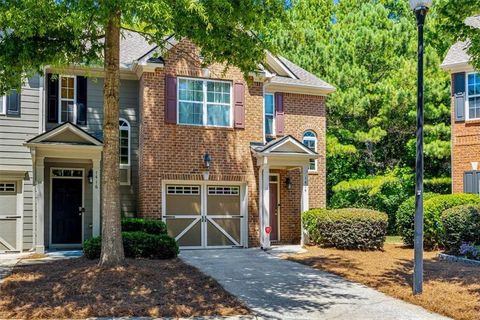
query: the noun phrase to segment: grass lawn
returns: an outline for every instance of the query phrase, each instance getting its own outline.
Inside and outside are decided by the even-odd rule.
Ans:
[[[386,243],[383,251],[351,251],[314,247],[307,247],[307,253],[286,256],[287,259],[309,265],[315,268],[334,273],[353,281],[361,283],[392,296],[423,307],[429,310],[457,319],[480,319],[480,267],[441,261],[436,258],[438,252],[425,252],[424,273],[424,293],[420,296],[413,296],[411,291],[413,267],[413,250],[394,243]]]
[[[170,260],[127,260],[127,266],[109,269],[100,269],[97,265],[98,261],[93,261],[82,258],[31,265],[18,265],[13,271],[0,285],[0,319],[11,318],[69,318],[142,316],[161,317],[222,316],[250,314],[249,309],[229,294],[214,280],[178,259]]]

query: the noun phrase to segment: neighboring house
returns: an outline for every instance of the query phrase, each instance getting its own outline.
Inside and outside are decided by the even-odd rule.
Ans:
[[[445,70],[451,73],[452,79],[452,181],[452,189],[454,193],[459,193],[463,192],[467,193],[480,194],[480,172],[477,165],[480,161],[480,71],[474,69],[470,62],[470,57],[467,52],[468,45],[468,41],[465,42],[457,42],[450,48],[441,66]],[[480,29],[480,16],[467,18],[466,24]]]
[[[165,220],[169,230],[183,248],[270,246],[270,241],[281,243],[299,243],[301,239],[300,212],[311,207],[326,207],[325,173],[326,95],[334,91],[333,87],[285,59],[268,54],[266,64],[246,81],[239,69],[215,65],[202,68],[197,48],[189,41],[167,38],[168,50],[162,57],[158,57],[159,47],[148,43],[140,33],[123,30],[121,45],[120,130],[120,190],[122,214]],[[46,68],[45,76],[30,79],[19,95],[14,92],[5,99],[5,112],[0,117],[0,251],[74,247],[79,247],[84,239],[100,234],[101,208],[100,180],[101,172],[103,105],[103,73],[101,68],[84,69],[77,66],[60,70]]]

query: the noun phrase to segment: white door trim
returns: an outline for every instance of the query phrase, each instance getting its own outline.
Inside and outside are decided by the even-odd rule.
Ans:
[[[280,225],[280,221],[281,209],[279,205],[281,204],[281,202],[280,195],[281,197],[280,190],[281,186],[280,181],[280,174],[278,173],[270,173],[270,178],[271,176],[275,176],[277,177],[277,181],[271,181],[271,179],[269,179],[269,183],[273,183],[277,185],[277,233],[277,240],[271,240],[277,242],[281,241]]]
[[[82,198],[82,207],[85,208],[85,168],[57,167],[51,167],[49,174],[49,204],[50,202],[49,209],[49,247],[51,248],[60,247],[64,248],[73,247],[78,247],[82,245],[84,241],[84,219],[85,213],[82,214],[81,225],[81,243],[75,244],[64,244],[52,243],[52,205],[53,191],[52,193],[53,185],[53,179],[82,179],[82,188],[81,192]],[[82,177],[53,177],[52,170],[82,170]]]

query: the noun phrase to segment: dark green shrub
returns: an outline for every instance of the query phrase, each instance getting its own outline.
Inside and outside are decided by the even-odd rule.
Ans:
[[[333,196],[331,197],[329,206],[332,208],[347,208],[351,207],[372,209],[387,213],[389,220],[389,225],[388,234],[395,234],[395,214],[400,204],[412,193],[413,187],[413,176],[406,171],[398,169],[385,175],[346,181],[342,181],[333,187]]]
[[[450,177],[439,177],[437,178],[425,179],[424,182],[424,187],[426,192],[429,192],[441,194],[451,194],[451,189],[452,181]]]
[[[350,208],[348,209],[334,209],[330,210],[324,209],[314,209],[307,211],[302,214],[303,225],[308,235],[309,240],[316,244],[328,247],[335,247],[341,249],[350,249],[373,250],[382,248],[385,240],[388,222],[388,216],[384,213],[367,209],[362,209]]]
[[[99,237],[96,237],[85,240],[83,243],[83,251],[86,258],[91,259],[96,259],[100,257],[101,251],[101,238]]]
[[[480,244],[480,206],[464,205],[460,206],[457,206],[444,211],[441,216],[441,218],[444,228],[444,233],[445,231],[443,242],[446,251],[451,253],[458,254],[462,243],[469,243]]]
[[[156,235],[163,234],[167,234],[167,226],[163,221],[159,220],[148,219],[134,218],[122,218],[122,231],[127,232],[134,232],[138,231]]]
[[[468,194],[439,195],[426,193],[424,196],[424,245],[426,249],[433,249],[442,245],[443,239],[443,225],[440,217],[443,211],[456,206],[466,204],[480,204],[480,197],[476,195]],[[399,208],[397,212],[397,231],[402,238],[405,245],[413,246],[414,233],[415,200],[414,196],[404,202]]]
[[[178,245],[174,239],[165,234],[156,235],[138,231],[136,232],[122,232],[123,243],[124,247],[125,256],[131,258],[169,259],[174,258],[178,255],[179,251]],[[97,237],[84,241],[83,246],[84,256],[90,259],[97,259],[100,257],[101,249],[101,237]]]

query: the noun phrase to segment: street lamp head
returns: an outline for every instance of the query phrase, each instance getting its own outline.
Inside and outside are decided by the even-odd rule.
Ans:
[[[427,9],[431,7],[432,5],[432,0],[409,0],[411,9],[415,11],[416,10],[420,8],[425,8]]]

